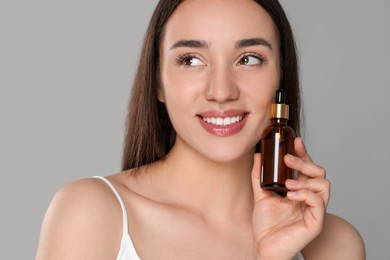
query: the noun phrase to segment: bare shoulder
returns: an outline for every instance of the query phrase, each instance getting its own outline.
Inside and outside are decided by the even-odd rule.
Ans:
[[[342,218],[332,214],[327,214],[325,220],[323,230],[320,235],[307,246],[303,251],[306,260],[314,259],[318,260],[325,259],[332,259],[336,260],[340,259],[349,259],[358,260],[365,259],[365,249],[363,240],[361,236],[354,226]]]
[[[42,260],[49,259],[115,259],[120,242],[122,227],[122,218],[120,206],[114,194],[107,185],[98,179],[89,178],[75,181],[61,188],[55,195],[47,211],[42,225],[41,234],[36,259]]]

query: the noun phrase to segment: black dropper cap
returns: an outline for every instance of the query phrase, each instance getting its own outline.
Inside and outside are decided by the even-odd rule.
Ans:
[[[278,104],[285,104],[285,91],[282,89],[278,89],[275,94],[275,103]]]
[[[270,118],[273,119],[271,118],[289,119],[289,107],[286,103],[285,105],[285,91],[282,89],[278,89],[275,94],[275,102],[276,103],[272,104],[270,112]]]

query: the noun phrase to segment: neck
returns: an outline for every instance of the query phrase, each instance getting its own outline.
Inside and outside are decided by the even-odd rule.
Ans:
[[[223,216],[230,219],[234,218],[247,219],[251,217],[253,209],[253,193],[251,183],[251,171],[253,164],[253,150],[243,156],[233,161],[225,162],[216,162],[209,159],[190,149],[185,149],[179,145],[175,145],[165,160],[157,165],[158,169],[153,177],[154,186],[157,188],[161,200],[167,203],[181,206],[198,213],[207,218],[212,219],[219,219]]]

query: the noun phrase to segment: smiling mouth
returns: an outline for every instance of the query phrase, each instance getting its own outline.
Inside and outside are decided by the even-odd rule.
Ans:
[[[245,115],[246,114],[241,115],[230,117],[202,117],[202,120],[207,123],[210,124],[218,126],[227,126],[232,125],[238,123],[243,120],[243,119]]]

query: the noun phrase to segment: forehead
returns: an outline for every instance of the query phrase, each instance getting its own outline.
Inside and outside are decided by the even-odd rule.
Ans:
[[[211,44],[224,41],[234,41],[245,38],[260,37],[264,38],[271,42],[274,46],[277,44],[278,35],[276,27],[270,15],[258,4],[252,0],[185,0],[178,7],[169,19],[165,27],[163,43],[185,39],[201,39]]]

